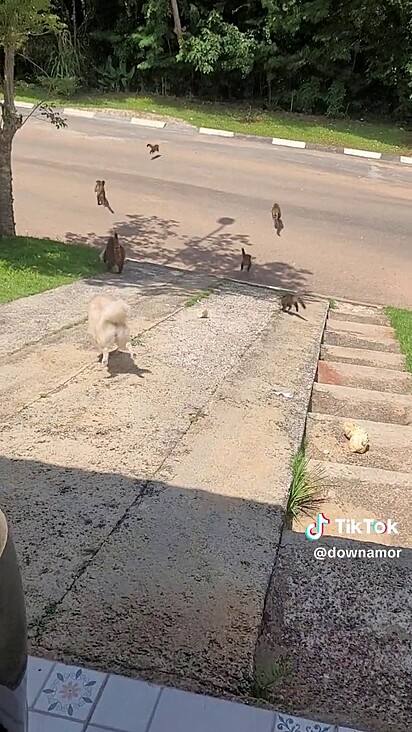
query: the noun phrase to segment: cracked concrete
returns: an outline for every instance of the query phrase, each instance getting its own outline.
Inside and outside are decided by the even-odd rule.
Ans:
[[[114,354],[109,378],[98,368],[83,322],[53,335],[2,363],[2,393],[10,396],[11,368],[15,387],[21,382],[22,394],[5,411],[0,437],[1,461],[0,481],[2,505],[11,520],[22,565],[28,605],[32,651],[128,674],[141,674],[189,686],[235,693],[247,692],[251,681],[253,653],[260,626],[265,596],[279,540],[290,473],[290,458],[301,442],[327,304],[310,301],[304,319],[280,314],[277,296],[269,290],[225,283],[204,302],[184,308],[189,291],[204,290],[212,282],[189,274],[180,279],[168,273],[169,281],[156,294],[150,287],[123,288],[133,308],[132,333],[140,333],[135,366],[124,354]],[[51,363],[51,389],[41,396],[27,377],[31,367],[47,388],[47,364]],[[277,394],[280,390],[293,393],[291,400]],[[77,309],[67,296],[68,312]],[[199,318],[206,306],[209,318]],[[70,378],[72,368],[82,369]]]

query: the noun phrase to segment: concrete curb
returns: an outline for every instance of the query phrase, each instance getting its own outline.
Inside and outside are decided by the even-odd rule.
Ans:
[[[334,147],[321,144],[289,139],[263,137],[238,133],[226,130],[202,127],[198,128],[187,125],[200,134],[228,138],[235,138],[255,141],[276,146],[300,149],[313,150],[383,161],[399,163],[403,165],[412,165],[412,156],[396,155],[372,151],[340,147]],[[126,117],[113,114],[109,115],[99,110],[87,110],[67,107],[62,110],[62,115],[88,119],[121,120],[144,127],[163,129],[173,123],[166,120],[160,120],[136,117]],[[21,102],[16,102],[16,108],[32,109],[35,105],[31,103]]]

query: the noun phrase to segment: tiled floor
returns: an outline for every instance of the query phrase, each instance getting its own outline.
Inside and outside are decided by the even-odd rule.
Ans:
[[[240,704],[153,685],[144,682],[52,662],[35,658],[29,658],[28,675],[29,732],[356,732],[331,725],[301,719]]]

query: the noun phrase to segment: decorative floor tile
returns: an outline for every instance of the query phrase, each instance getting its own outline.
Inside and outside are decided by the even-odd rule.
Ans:
[[[69,719],[61,718],[48,714],[44,714],[31,711],[29,714],[29,725],[28,732],[82,732],[83,728],[83,723],[75,722]]]
[[[110,676],[96,707],[90,721],[91,725],[104,726],[120,732],[146,732],[147,727],[158,699],[161,692],[161,687],[151,685],[145,682],[118,676]]]
[[[95,704],[97,696],[103,684],[107,678],[106,674],[73,666],[67,666],[63,664],[56,664],[50,676],[42,689],[34,707],[36,711],[47,712],[52,715],[58,715],[75,720],[83,721],[89,718]]]
[[[164,689],[162,693],[152,721],[147,732],[273,732],[275,718],[274,713],[244,705],[172,689]]]
[[[332,724],[317,722],[285,714],[276,713],[276,722],[274,732],[335,732],[336,728],[336,725]]]
[[[29,707],[33,706],[39,694],[55,664],[55,662],[36,658],[29,656],[28,660],[27,675],[27,698]]]

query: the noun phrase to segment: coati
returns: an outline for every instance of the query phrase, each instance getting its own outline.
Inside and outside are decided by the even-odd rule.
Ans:
[[[97,205],[102,205],[109,209],[111,213],[114,213],[113,209],[110,206],[106,196],[105,187],[105,180],[96,180],[96,184],[94,189],[97,196]]]
[[[149,150],[150,155],[154,155],[155,153],[159,153],[159,145],[157,144],[151,145],[149,142],[146,147],[150,149]]]
[[[241,252],[242,250],[242,255],[241,266],[240,268],[242,272],[245,266],[248,272],[249,272],[251,268],[252,264],[252,259],[251,255],[246,253],[243,247],[242,246]]]
[[[273,221],[274,227],[279,237],[284,227],[283,222],[281,218],[281,211],[280,207],[278,203],[274,203],[271,210],[271,214]]]
[[[297,314],[299,311],[299,305],[301,305],[303,309],[306,309],[306,306],[303,300],[297,296],[291,293],[286,293],[288,294],[283,295],[281,299],[281,308],[283,312],[289,312],[294,305]]]
[[[108,271],[111,271],[116,264],[118,270],[118,274],[121,274],[123,270],[125,259],[125,249],[119,242],[117,231],[111,236],[110,236],[103,254],[103,261],[106,265]]]

